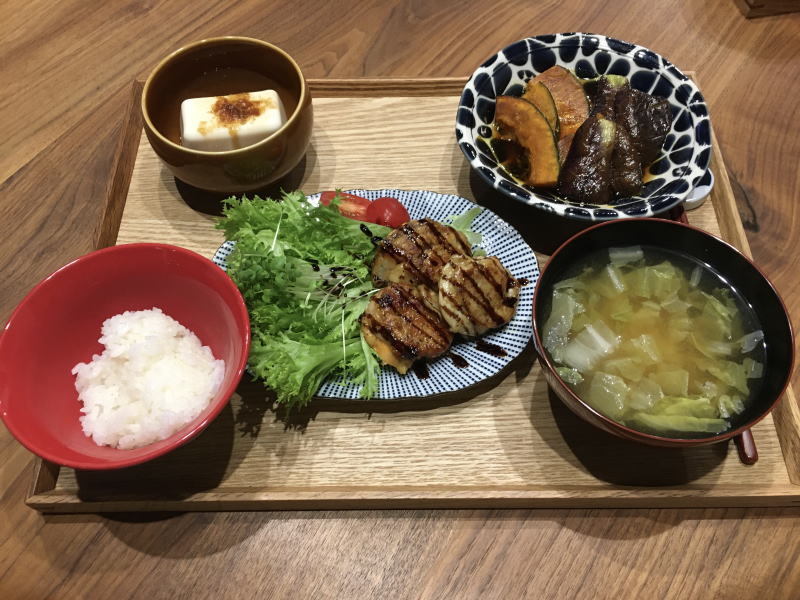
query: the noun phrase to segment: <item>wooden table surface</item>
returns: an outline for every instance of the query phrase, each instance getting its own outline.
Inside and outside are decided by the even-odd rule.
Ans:
[[[2,250],[0,313],[3,323],[19,300],[42,276],[93,248],[131,80],[145,76],[160,57],[187,42],[215,35],[244,34],[277,43],[295,57],[308,77],[465,76],[497,49],[524,36],[563,31],[593,31],[640,43],[662,53],[683,69],[696,71],[711,112],[755,259],[782,293],[795,323],[800,315],[800,288],[794,249],[800,197],[800,111],[800,14],[745,20],[732,0],[527,2],[427,1],[202,3],[187,0],[84,2],[76,0],[6,0],[0,10],[0,182],[0,246]],[[43,517],[23,505],[34,458],[0,427],[0,598],[87,597],[239,597],[246,594],[290,598],[426,597],[469,598],[572,597],[796,598],[800,592],[800,509],[294,512]]]

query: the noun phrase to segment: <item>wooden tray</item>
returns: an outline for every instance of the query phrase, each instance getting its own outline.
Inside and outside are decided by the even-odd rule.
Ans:
[[[314,401],[311,407],[288,422],[272,411],[270,398],[260,384],[244,380],[227,409],[195,441],[149,464],[113,472],[78,472],[38,460],[27,504],[42,512],[179,511],[263,509],[321,509],[415,507],[635,507],[792,505],[800,503],[800,412],[791,389],[775,411],[753,429],[761,460],[749,467],[740,463],[733,443],[683,450],[650,448],[618,440],[582,422],[550,394],[531,351],[524,352],[505,372],[475,389],[429,399],[388,402]],[[315,113],[314,137],[305,162],[291,175],[289,184],[310,193],[335,187],[425,189],[462,195],[490,207],[518,227],[533,248],[553,247],[546,215],[496,195],[472,175],[454,140],[454,116],[463,79],[405,80],[311,81]],[[181,199],[174,180],[162,166],[142,134],[138,105],[141,84],[135,86],[129,119],[123,131],[108,209],[96,235],[97,246],[144,241],[174,243],[210,257],[224,239],[200,201]],[[714,144],[713,166],[717,181],[710,201],[689,214],[689,221],[749,252],[719,147]]]

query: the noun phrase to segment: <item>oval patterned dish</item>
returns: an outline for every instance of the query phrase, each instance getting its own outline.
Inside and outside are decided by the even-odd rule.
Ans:
[[[581,33],[561,33],[527,38],[511,44],[487,60],[473,73],[462,93],[456,117],[456,139],[471,166],[490,185],[505,195],[543,210],[571,218],[598,221],[629,217],[643,217],[661,213],[684,201],[706,172],[711,154],[710,122],[705,101],[697,86],[683,73],[664,58],[647,48],[601,35]],[[520,96],[527,80],[555,65],[572,70],[579,78],[590,79],[602,74],[615,74],[627,77],[634,89],[669,100],[672,111],[672,123],[660,156],[649,168],[651,177],[638,196],[621,199],[613,205],[596,205],[572,202],[547,189],[537,189],[517,182],[498,166],[490,148],[483,138],[490,138],[496,95]]]
[[[405,375],[400,375],[392,368],[384,366],[381,371],[376,399],[417,398],[457,391],[474,385],[500,372],[525,348],[532,336],[532,301],[534,289],[539,276],[539,270],[535,254],[514,228],[488,209],[484,209],[473,221],[472,229],[484,237],[478,247],[490,255],[497,256],[505,267],[517,278],[526,278],[529,283],[522,287],[514,319],[504,327],[481,337],[483,341],[501,347],[507,354],[501,357],[478,350],[475,341],[465,341],[454,343],[451,349],[453,353],[465,359],[470,365],[465,368],[458,368],[451,359],[444,355],[428,364],[429,378],[421,379],[411,371]],[[406,207],[412,219],[425,217],[444,222],[451,216],[462,214],[476,205],[470,201],[459,196],[423,191],[412,191],[391,189],[373,190],[356,189],[347,191],[373,200],[383,196],[394,196]],[[339,377],[324,382],[315,396],[323,398],[358,399],[358,387],[345,382]],[[227,240],[216,252],[212,260],[223,269],[227,268],[227,258],[235,244]],[[319,201],[319,193],[308,197],[313,204]]]

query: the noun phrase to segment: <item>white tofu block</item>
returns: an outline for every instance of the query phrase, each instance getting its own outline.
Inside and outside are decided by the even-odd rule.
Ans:
[[[227,151],[245,147],[258,142],[275,132],[285,123],[286,119],[284,108],[278,94],[273,90],[235,94],[224,96],[197,98],[184,100],[181,105],[181,142],[185,147],[202,151]]]

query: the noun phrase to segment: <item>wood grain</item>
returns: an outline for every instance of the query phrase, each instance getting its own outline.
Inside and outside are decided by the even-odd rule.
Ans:
[[[292,432],[271,410],[263,387],[245,381],[228,412],[195,441],[164,459],[134,469],[105,474],[79,473],[63,468],[54,486],[27,499],[30,506],[52,512],[345,508],[609,506],[723,506],[800,504],[800,489],[791,482],[800,472],[788,473],[780,447],[798,446],[800,421],[792,411],[781,412],[783,439],[778,438],[772,416],[754,428],[761,460],[750,468],[740,463],[733,445],[679,451],[642,448],[593,430],[564,409],[551,395],[530,349],[503,376],[472,390],[440,396],[432,400],[356,402],[317,401],[299,417],[304,427]],[[305,163],[291,176],[292,186],[310,193],[337,187],[379,189],[389,181],[399,189],[415,189],[421,180],[429,190],[455,193],[501,211],[534,248],[542,232],[536,212],[521,204],[509,202],[475,180],[453,139],[452,122],[463,81],[416,80],[413,89],[430,91],[424,98],[396,95],[400,81],[357,80],[314,83],[315,128]],[[127,131],[141,138],[116,243],[157,242],[179,244],[210,258],[224,239],[212,216],[198,209],[194,196],[183,196],[141,132]],[[721,181],[705,204],[689,214],[689,222],[720,236],[717,218],[723,221],[727,239],[738,246],[746,246],[719,147],[715,147],[714,167]],[[339,97],[341,89],[354,89],[354,97]],[[662,465],[656,476],[650,467],[653,461]]]
[[[93,247],[97,249],[109,246],[115,243],[121,220],[133,171],[133,164],[136,159],[140,145],[143,117],[139,107],[143,85],[136,81],[131,84],[130,101],[126,108],[127,117],[123,120],[117,147],[113,155],[115,161],[112,167],[112,176],[109,182],[109,187],[103,212],[92,236]]]
[[[361,77],[356,79],[342,78],[309,79],[308,83],[313,98],[348,97],[419,97],[460,95],[468,77],[411,78],[375,78]]]
[[[800,0],[735,0],[735,2],[745,17],[750,18],[779,15],[787,13],[800,11]]]
[[[89,250],[102,213],[131,80],[146,75],[159,58],[182,44],[213,35],[243,34],[273,41],[294,55],[309,78],[465,76],[500,47],[527,35],[572,30],[596,31],[643,44],[665,55],[682,68],[698,70],[755,260],[780,289],[795,323],[800,312],[800,282],[795,248],[800,190],[800,141],[796,129],[800,91],[800,14],[746,20],[731,1],[524,2],[385,0],[285,3],[199,3],[186,0],[96,3],[7,0],[0,10],[0,79],[4,84],[0,105],[0,219],[2,252],[0,310],[5,319],[30,286],[69,259]],[[800,587],[800,509],[448,511],[229,513],[151,517],[41,516],[23,505],[31,477],[32,457],[0,427],[0,598],[263,596],[277,598],[526,598],[795,598]]]

